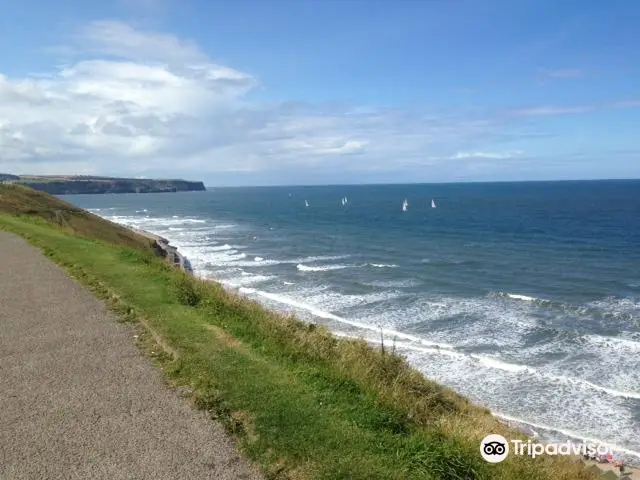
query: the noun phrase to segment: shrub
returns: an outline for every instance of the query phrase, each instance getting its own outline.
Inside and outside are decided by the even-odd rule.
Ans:
[[[177,299],[182,304],[188,306],[196,306],[200,303],[201,299],[200,293],[196,289],[194,283],[195,283],[194,279],[184,274],[180,274],[174,284],[174,288]]]

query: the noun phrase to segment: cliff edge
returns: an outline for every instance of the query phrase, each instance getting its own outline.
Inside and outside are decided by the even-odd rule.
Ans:
[[[85,176],[14,176],[6,175],[1,180],[12,183],[22,183],[34,189],[46,192],[54,195],[77,194],[133,193],[155,193],[189,191],[202,191],[206,189],[202,181],[189,181],[178,179],[143,179]]]

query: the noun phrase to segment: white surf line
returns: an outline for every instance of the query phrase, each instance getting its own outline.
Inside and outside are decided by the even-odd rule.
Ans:
[[[424,348],[402,342],[394,344],[397,348],[421,352],[431,354],[437,354],[469,360],[475,360],[489,368],[497,369],[514,373],[527,373],[536,376],[545,380],[554,380],[579,386],[584,387],[603,392],[613,396],[630,399],[640,399],[640,393],[636,392],[628,392],[616,390],[598,385],[583,379],[549,374],[540,371],[532,367],[505,362],[500,359],[482,355],[462,353],[451,349]],[[344,333],[338,334],[338,336],[357,339],[361,337]],[[380,344],[382,340],[375,338],[363,338],[369,342]]]
[[[475,359],[487,367],[499,369],[511,372],[526,372],[540,377],[578,385],[582,384],[594,389],[617,397],[633,399],[640,399],[640,392],[625,392],[595,384],[587,380],[543,373],[532,367],[504,362],[498,359],[486,356],[456,352],[453,345],[429,341],[416,336],[389,329],[380,329],[374,326],[348,320],[295,300],[240,286],[240,290],[251,290],[251,292],[272,300],[306,310],[318,317],[333,320],[367,330],[388,335],[413,341],[433,348],[425,348],[404,344],[399,348],[405,348],[426,353],[440,354],[460,358],[469,357]],[[536,301],[547,302],[549,301],[532,297],[504,292],[498,292],[511,298],[528,301]],[[307,259],[319,259],[328,260],[339,259],[349,257],[348,256],[329,256],[307,257]],[[215,251],[233,248],[226,244],[225,245],[211,248]],[[145,230],[154,235],[160,235],[150,229]],[[261,262],[265,259],[256,257],[255,262]],[[622,341],[626,339],[611,337],[613,341],[617,340]],[[298,259],[283,263],[293,263],[304,259]],[[370,340],[378,344],[378,340]],[[631,343],[638,343],[633,341],[625,340]],[[339,266],[343,269],[348,266]]]
[[[380,329],[375,326],[349,320],[343,318],[299,301],[278,295],[249,288],[241,288],[239,293],[254,294],[281,303],[302,309],[308,311],[318,317],[336,321],[342,323],[366,330],[377,332],[382,332],[383,335],[393,336],[397,338],[402,338],[426,345],[443,349],[453,349],[453,345],[429,341],[419,337],[389,329],[384,328]]]
[[[527,425],[535,429],[557,432],[571,438],[609,446],[613,450],[640,458],[640,453],[615,444],[598,439],[587,437],[571,431],[548,426],[527,421],[498,412],[491,411],[492,415],[498,418]],[[423,348],[419,347],[402,345],[398,348],[406,348],[427,353],[436,353],[458,357],[466,357],[467,355],[460,353],[451,351],[441,350],[433,348]],[[362,339],[361,337],[354,336],[344,332],[332,332],[337,336],[345,338]],[[372,343],[381,343],[381,340],[373,339],[363,339]]]

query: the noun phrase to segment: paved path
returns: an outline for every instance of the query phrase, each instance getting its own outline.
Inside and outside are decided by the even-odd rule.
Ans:
[[[100,301],[68,277],[66,273],[17,236],[0,232],[0,251],[3,255],[0,270],[0,479],[172,479],[256,479],[260,478],[239,455],[221,427],[193,408],[164,384],[161,374],[140,353],[135,345],[132,328],[117,322]]]

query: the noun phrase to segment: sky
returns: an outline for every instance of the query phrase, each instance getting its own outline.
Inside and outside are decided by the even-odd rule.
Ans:
[[[622,178],[640,178],[640,3],[623,0],[516,0],[116,0],[109,2],[66,0],[26,0],[4,3],[0,17],[0,172],[20,174],[87,174],[203,180],[207,186],[486,181]]]

